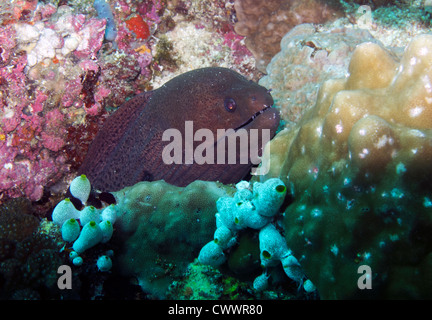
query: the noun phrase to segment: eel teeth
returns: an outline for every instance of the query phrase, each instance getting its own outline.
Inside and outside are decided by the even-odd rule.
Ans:
[[[264,108],[262,110],[258,111],[254,114],[246,121],[241,125],[238,127],[234,129],[236,131],[244,127],[253,121],[260,115],[264,113],[267,109],[271,108],[272,107],[268,105],[264,105]]]

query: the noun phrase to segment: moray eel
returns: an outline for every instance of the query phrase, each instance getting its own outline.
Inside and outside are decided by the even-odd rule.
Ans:
[[[234,129],[236,133],[240,129],[245,129],[249,137],[252,128],[259,133],[264,129],[269,130],[270,138],[274,136],[280,120],[278,111],[272,107],[273,100],[267,89],[245,78],[234,71],[224,68],[212,67],[193,70],[173,78],[158,89],[138,95],[126,102],[107,119],[92,143],[78,174],[85,174],[91,182],[93,188],[99,191],[113,192],[141,181],[151,181],[163,179],[167,182],[179,186],[184,186],[195,180],[219,181],[226,184],[238,182],[249,173],[252,165],[250,158],[242,162],[238,155],[234,164],[216,160],[216,150],[214,156],[214,165],[210,161],[200,164],[193,161],[188,165],[185,153],[188,135],[186,124],[193,124],[193,133],[200,129],[211,130],[215,137],[214,141],[209,139],[209,144],[216,149],[221,141],[217,135],[217,129]],[[169,129],[182,134],[182,162],[168,164],[162,155],[165,149],[174,139],[168,140],[162,136]],[[201,136],[201,141],[195,136],[196,140],[187,145],[195,150],[207,140]],[[262,152],[262,136],[258,141],[259,154]],[[229,144],[225,143],[226,151]],[[206,150],[203,155],[209,155]]]

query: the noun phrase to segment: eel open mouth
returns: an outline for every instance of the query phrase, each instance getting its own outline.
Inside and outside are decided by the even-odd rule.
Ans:
[[[259,111],[254,114],[246,121],[242,124],[236,128],[235,127],[234,131],[238,131],[240,129],[245,127],[255,120],[256,118],[262,114],[267,110],[273,106],[269,106],[265,105],[263,109]]]

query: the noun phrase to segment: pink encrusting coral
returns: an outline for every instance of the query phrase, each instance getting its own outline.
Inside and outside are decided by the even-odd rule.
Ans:
[[[0,204],[8,198],[24,196],[33,201],[41,199],[44,189],[68,177],[72,168],[79,166],[75,161],[82,158],[68,152],[71,143],[86,145],[92,140],[96,131],[92,122],[98,123],[98,117],[105,113],[104,107],[108,105],[117,107],[129,96],[141,91],[140,87],[133,84],[138,78],[138,83],[143,83],[140,77],[143,73],[148,80],[150,73],[147,69],[152,60],[150,51],[142,53],[135,50],[139,43],[127,29],[123,35],[130,41],[123,41],[120,49],[116,49],[116,44],[104,43],[106,20],[97,16],[93,8],[77,9],[63,5],[59,6],[35,1],[20,1],[0,6],[12,14],[5,20],[1,20],[0,28]],[[115,73],[110,73],[110,67],[117,66],[120,70],[129,56],[138,69],[131,78],[117,78]],[[141,9],[143,16],[154,25],[161,22],[157,12],[162,8],[162,1],[155,1]],[[92,127],[91,134],[76,135],[76,128],[85,128]],[[125,19],[124,13],[116,14],[117,25],[121,25],[121,19]],[[123,7],[128,6],[130,12],[136,12],[132,5],[123,3]],[[102,52],[103,46],[107,47],[114,56]],[[68,140],[72,131],[74,138],[73,142]],[[124,85],[124,81],[129,82],[129,86]],[[126,90],[118,89],[128,86]]]
[[[8,197],[26,196],[32,200],[39,200],[43,193],[43,186],[61,177],[60,172],[67,172],[68,168],[60,154],[50,154],[48,150],[55,148],[57,152],[62,144],[64,146],[64,136],[60,133],[65,130],[62,120],[63,116],[57,109],[47,112],[46,117],[42,116],[45,104],[48,98],[47,94],[38,89],[29,93],[26,87],[26,78],[23,71],[26,64],[26,55],[16,57],[12,54],[9,63],[12,67],[3,66],[0,70],[1,94],[0,104],[2,121],[0,128],[0,201]]]
[[[231,50],[234,58],[235,63],[240,65],[243,59],[244,61],[245,57],[248,57],[252,55],[252,54],[246,46],[243,41],[245,37],[239,35],[232,30],[227,31],[229,32],[223,33],[223,36],[224,40],[223,44],[228,46]]]
[[[41,134],[43,146],[49,150],[57,152],[65,145],[65,137],[66,131],[63,126],[64,120],[64,116],[58,109],[54,109],[46,113],[45,118],[46,119],[43,130]]]
[[[23,152],[19,147],[10,147],[8,141],[0,141],[1,162],[0,175],[0,190],[2,190],[1,199],[2,201],[9,197],[11,198],[25,196],[34,201],[39,200],[43,194],[43,188],[51,182],[58,180],[67,168],[64,157],[59,155],[55,158],[50,155],[48,149],[39,149],[40,151],[31,150],[28,152]]]
[[[0,205],[8,198],[23,196],[35,201],[40,200],[43,194],[55,193],[62,188],[50,188],[57,183],[69,180],[80,165],[93,138],[106,117],[128,98],[145,91],[151,90],[161,84],[159,79],[179,70],[181,65],[197,61],[196,52],[206,66],[222,64],[254,77],[253,58],[244,43],[244,37],[234,33],[233,22],[234,9],[232,0],[210,2],[147,0],[142,2],[105,0],[104,8],[112,13],[113,21],[102,16],[93,5],[93,1],[76,1],[73,6],[67,1],[18,0],[14,2],[0,2],[0,149]],[[205,41],[198,41],[200,48],[192,54],[183,49],[191,46],[196,39],[178,31],[185,31],[206,36]],[[115,24],[115,37],[107,37],[107,30]],[[177,40],[165,36],[176,28]],[[183,27],[183,23],[196,28]]]
[[[106,21],[96,18],[92,18],[85,22],[81,29],[79,30],[78,35],[81,40],[78,46],[74,52],[75,56],[79,58],[87,58],[89,57],[95,59],[98,51],[100,50],[104,37]]]

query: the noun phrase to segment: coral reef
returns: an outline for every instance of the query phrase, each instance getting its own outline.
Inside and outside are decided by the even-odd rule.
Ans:
[[[249,182],[243,181],[237,184],[237,193],[233,186],[227,186],[216,182],[196,181],[184,188],[171,185],[163,181],[142,182],[113,193],[117,204],[106,205],[100,210],[88,205],[78,210],[73,205],[77,199],[71,200],[67,198],[58,203],[52,214],[53,224],[61,227],[61,236],[64,242],[64,251],[69,253],[69,262],[74,266],[78,283],[87,282],[83,273],[106,272],[113,268],[124,280],[136,277],[141,288],[150,298],[168,298],[195,299],[222,298],[239,299],[250,298],[256,295],[267,299],[305,297],[310,293],[298,290],[298,285],[303,283],[304,275],[297,261],[291,254],[280,232],[280,217],[274,218],[285,199],[286,188],[280,179],[269,179],[264,183],[254,182],[254,194],[249,188]],[[219,247],[227,253],[227,263],[222,265],[226,257],[217,265],[228,274],[204,265],[211,264],[202,256],[214,254],[204,253],[209,243]],[[79,176],[71,182],[71,193],[87,200],[90,189],[85,176]],[[261,272],[266,285],[271,280],[272,286],[258,288],[252,280]],[[103,287],[110,281],[111,273],[104,277],[94,282]],[[259,241],[250,240],[249,228],[259,231]],[[195,282],[207,276],[208,287],[197,288]],[[215,229],[214,215],[217,209],[215,240],[204,245]],[[281,280],[281,271],[294,280],[286,286],[287,278]],[[232,277],[247,269],[251,270],[238,280]],[[260,259],[265,272],[257,263]],[[253,258],[255,250],[261,251]],[[242,207],[239,202],[245,202]]]
[[[270,156],[266,156],[263,163],[270,164],[270,173],[262,178],[281,177],[293,195],[293,202],[287,209],[284,216],[285,237],[288,245],[323,298],[347,298],[362,297],[411,298],[430,297],[431,226],[431,203],[430,199],[432,168],[431,120],[432,82],[432,35],[422,35],[413,39],[400,59],[378,44],[369,42],[358,46],[352,55],[346,78],[325,81],[320,89],[315,106],[307,111],[298,123],[280,132],[268,146]],[[362,265],[370,266],[373,290],[359,290],[357,269]]]
[[[225,275],[210,266],[195,261],[187,266],[182,280],[173,282],[168,289],[168,298],[187,300],[208,300],[227,299],[231,300],[238,299],[246,299],[254,297],[249,293],[247,283],[243,283],[236,279]]]
[[[143,291],[151,298],[168,298],[195,299],[221,298],[240,299],[249,298],[257,294],[267,299],[288,298],[294,295],[303,296],[308,293],[298,291],[298,284],[302,284],[304,276],[297,261],[291,254],[275,225],[280,223],[274,218],[285,199],[286,188],[280,179],[271,179],[263,183],[255,182],[254,193],[248,189],[249,183],[244,181],[237,184],[237,191],[232,198],[235,188],[214,182],[196,181],[183,188],[174,186],[162,181],[142,182],[113,193],[116,202],[99,210],[82,201],[85,206],[79,211],[73,205],[77,198],[61,200],[54,209],[52,216],[54,225],[61,226],[61,237],[65,242],[64,251],[69,252],[69,263],[73,264],[80,283],[84,270],[89,273],[110,271],[113,266],[125,278],[136,277]],[[256,267],[255,262],[247,258],[259,246],[262,252],[255,257],[266,268],[263,274],[266,284],[271,275],[276,276],[271,289],[253,287],[252,282],[256,269],[241,280],[204,265],[211,264],[203,258],[207,240],[214,231],[214,212],[218,209],[216,225],[215,240],[208,243],[223,247],[229,257],[228,263],[220,267],[235,275],[238,271]],[[87,199],[90,191],[86,177],[81,175],[72,181],[70,190],[72,195]],[[253,241],[253,245],[245,245],[246,227],[259,230],[260,243]],[[284,287],[285,281],[280,280],[279,270],[296,281],[293,286]],[[195,282],[207,276],[208,289],[201,282],[200,289]],[[98,280],[102,286],[109,280],[109,276]],[[244,201],[244,206],[239,205],[239,201]],[[273,269],[276,264],[281,270]],[[112,229],[115,222],[116,232]],[[233,229],[228,230],[226,223]]]
[[[167,1],[154,0],[141,2],[121,1],[98,1],[95,6],[94,1],[24,1],[0,2],[0,147],[2,155],[0,162],[0,204],[11,198],[24,196],[32,200],[34,206],[39,205],[38,216],[47,217],[53,206],[64,193],[81,163],[89,145],[107,116],[131,96],[158,86],[174,75],[196,67],[221,65],[241,71],[251,78],[254,72],[252,56],[243,43],[243,38],[234,32],[230,19],[233,13],[233,1],[208,3],[200,1]],[[106,244],[101,243],[66,262],[76,267],[74,274],[79,274],[78,284],[92,282],[91,287],[81,298],[97,296],[96,288],[104,280],[97,273],[96,258],[108,248],[115,248],[116,243],[111,241]],[[104,209],[100,216],[114,219]],[[73,239],[76,235],[69,229],[64,232]],[[60,228],[56,226],[57,237],[61,236]],[[185,31],[191,35],[182,37]],[[217,192],[215,197],[222,195]]]
[[[289,0],[280,1],[278,0],[264,1],[250,0],[235,0],[235,7],[238,21],[235,25],[235,31],[241,35],[246,36],[246,45],[253,54],[256,60],[256,67],[263,72],[265,72],[265,68],[275,54],[280,51],[280,40],[290,29],[297,25],[304,23],[323,23],[340,15],[340,11],[335,1],[308,0],[309,1]]]
[[[31,212],[31,204],[29,200],[20,198],[10,200],[0,208],[0,299],[44,299],[56,297],[60,298],[62,294],[57,285],[57,268],[64,263],[60,250],[63,244],[55,225],[47,221],[40,222]]]
[[[253,71],[251,55],[242,42],[243,38],[235,33],[229,19],[233,5],[231,1],[204,4],[200,1],[172,2],[157,0],[141,2],[119,1],[38,1],[25,1],[5,2],[0,4],[0,149],[4,156],[0,160],[0,201],[22,196],[38,201],[46,194],[55,193],[71,181],[99,127],[110,113],[123,103],[127,98],[158,86],[174,75],[204,65],[222,65],[243,71],[249,76]],[[190,35],[181,34],[188,31]]]
[[[167,18],[160,26],[168,29],[164,35],[173,47],[169,52],[172,58],[176,63],[179,69],[167,68],[160,68],[155,72],[160,75],[161,79],[154,79],[154,83],[158,86],[172,77],[184,72],[206,66],[213,66],[228,67],[251,79],[258,80],[261,73],[255,69],[255,59],[244,43],[244,37],[235,32],[232,21],[235,12],[233,0],[225,1],[216,0],[211,2],[205,1],[192,0],[188,1],[171,1],[167,3],[167,9],[184,14],[176,14],[171,20]]]
[[[167,299],[184,300],[252,300],[258,297],[267,300],[288,300],[295,296],[301,299],[305,297],[299,294],[297,296],[295,291],[289,292],[280,289],[276,290],[266,290],[261,292],[257,292],[251,286],[250,281],[243,281],[239,279],[208,265],[203,265],[196,260],[189,264],[181,278],[172,282],[168,289],[167,295]]]
[[[212,182],[195,181],[184,188],[174,186],[161,181],[143,182],[114,193],[116,199],[119,212],[116,223],[116,234],[121,240],[123,248],[114,263],[118,263],[122,274],[137,277],[140,284],[144,291],[149,292],[155,297],[161,298],[165,297],[168,287],[172,281],[184,273],[188,264],[196,257],[203,244],[211,238],[215,225],[214,221],[215,203],[218,198],[225,196],[233,191],[232,187]]]
[[[281,51],[275,55],[267,67],[267,75],[261,78],[259,84],[271,89],[271,93],[276,105],[281,111],[281,119],[288,123],[298,122],[306,110],[314,105],[320,85],[327,79],[344,77],[353,51],[357,45],[365,41],[377,42],[367,30],[339,28],[324,32],[318,32],[312,24],[302,24],[294,28],[281,39]]]
[[[6,155],[1,161],[0,173],[2,180],[0,190],[2,198],[15,197],[24,195],[35,201],[42,197],[44,187],[52,185],[69,172],[68,154],[62,152],[67,143],[67,132],[72,123],[83,118],[75,112],[86,111],[91,114],[99,114],[101,110],[100,103],[107,94],[100,90],[95,90],[92,102],[85,110],[80,109],[79,101],[84,101],[80,95],[85,83],[80,76],[94,67],[88,59],[94,58],[101,47],[105,25],[104,21],[93,18],[87,18],[82,14],[75,14],[66,5],[57,10],[52,4],[38,4],[25,19],[1,26],[2,39],[0,45],[5,59],[0,69],[3,90],[0,104],[2,123],[0,130],[2,138],[1,142],[2,153]],[[76,58],[83,60],[79,63],[71,63]],[[71,95],[63,94],[69,90]]]
[[[14,49],[17,44],[15,39],[16,31],[11,25],[1,27],[1,41],[2,63],[0,67],[0,84],[1,88],[0,95],[1,124],[0,133],[0,148],[3,156],[0,161],[1,165],[0,172],[0,198],[13,197],[24,195],[35,201],[42,197],[43,187],[53,179],[58,179],[60,170],[66,171],[65,158],[61,154],[51,155],[50,150],[58,150],[62,143],[57,136],[62,134],[62,126],[56,128],[63,116],[54,111],[48,112],[46,118],[39,116],[48,97],[42,90],[28,91],[25,86],[27,81],[24,71],[27,60],[26,55],[16,53]],[[29,182],[28,176],[32,177]]]
[[[431,137],[430,106],[431,96],[430,35],[415,39],[402,56],[402,50],[412,38],[430,27],[431,1],[416,0],[290,1],[214,0],[149,0],[141,1],[119,0],[14,0],[0,3],[0,299],[151,299],[164,297],[175,299],[269,299],[316,298],[318,293],[324,298],[430,298],[431,281]],[[184,188],[173,187],[163,182],[141,183],[115,193],[117,203],[100,210],[87,205],[82,216],[75,210],[46,219],[75,176],[89,145],[109,114],[134,95],[156,88],[177,75],[204,66],[228,67],[255,81],[261,77],[265,67],[276,53],[260,83],[270,88],[287,127],[270,144],[270,171],[261,182],[278,176],[288,188],[287,198],[280,211],[261,232],[247,227],[236,231],[236,243],[224,250],[226,261],[216,269],[198,262],[199,251],[214,235],[217,198],[233,198],[236,188],[211,182],[195,182]],[[59,291],[56,285],[58,266],[70,265],[73,271],[73,290]],[[94,246],[76,246],[80,252],[73,251],[73,244],[86,224],[99,230]],[[359,267],[371,267],[373,290],[358,290]],[[303,290],[284,273],[290,266],[298,270],[299,262],[308,279],[303,282]],[[261,261],[278,262],[263,273]],[[286,256],[274,248],[290,249],[293,254]],[[307,21],[326,24],[294,26]],[[84,204],[89,190],[84,188],[84,197],[79,196]],[[137,277],[139,284],[130,284],[131,277]],[[334,22],[342,7],[344,16]],[[217,239],[226,234],[219,229]]]

